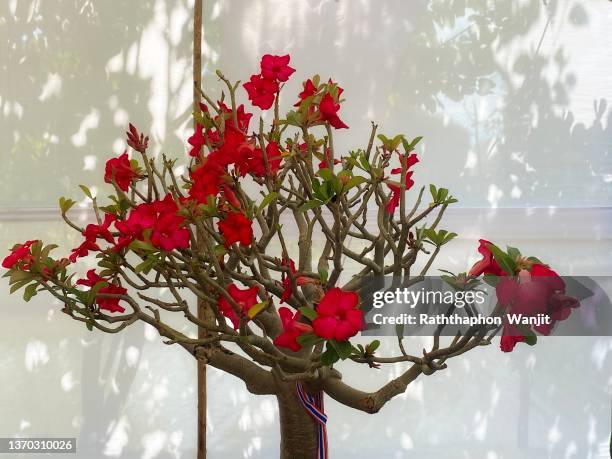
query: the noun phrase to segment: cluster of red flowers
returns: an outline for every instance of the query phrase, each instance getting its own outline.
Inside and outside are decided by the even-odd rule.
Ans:
[[[88,224],[83,233],[85,240],[79,247],[72,250],[72,253],[69,258],[72,263],[76,262],[77,258],[88,256],[89,251],[100,251],[101,249],[97,243],[97,239],[103,239],[112,244],[116,243],[113,236],[109,229],[110,225],[117,219],[113,214],[106,214],[103,223],[99,225],[93,224]]]
[[[323,296],[316,308],[317,317],[312,321],[312,325],[304,321],[300,311],[292,312],[288,307],[280,307],[278,311],[281,319],[283,330],[273,341],[278,346],[288,348],[295,352],[302,348],[297,339],[304,334],[313,334],[324,339],[334,339],[338,341],[345,341],[354,336],[360,331],[364,329],[363,312],[359,308],[359,298],[356,292],[346,292],[339,288],[331,288]],[[254,286],[243,289],[232,283],[226,289],[227,295],[234,301],[230,301],[225,295],[219,296],[217,305],[220,313],[230,320],[233,326],[237,331],[241,320],[249,320],[249,312],[257,303],[258,288]],[[286,289],[290,287],[284,282]]]
[[[18,267],[23,270],[28,270],[33,260],[33,257],[31,253],[31,246],[38,240],[29,240],[23,244],[19,244],[14,247],[11,251],[7,257],[5,257],[2,263],[2,267],[8,269],[12,269]]]
[[[244,105],[239,105],[236,110],[237,125],[234,124],[231,108],[219,100],[218,104],[219,110],[219,114],[214,117],[215,124],[223,127],[223,132],[229,132],[229,135],[240,133],[244,135],[248,132],[250,121],[252,114],[245,112]],[[202,149],[206,145],[208,140],[211,147],[222,147],[222,145],[232,138],[225,139],[226,142],[222,142],[222,135],[217,129],[213,128],[205,129],[202,125],[198,123],[195,131],[188,141],[192,148],[188,154],[193,157],[199,157]],[[227,153],[228,151],[233,154],[230,150],[234,149],[239,145],[230,143],[222,153]],[[208,116],[209,110],[207,106],[201,103],[200,108],[203,114]],[[228,161],[225,165],[229,164],[232,161]]]
[[[354,336],[360,331],[364,329],[363,311],[359,309],[359,297],[357,293],[343,290],[339,288],[330,288],[324,295],[315,309],[317,314],[311,325],[301,322],[301,314],[298,310],[294,315],[288,308],[283,307],[279,308],[279,312],[283,326],[283,331],[273,342],[278,346],[285,347],[297,352],[301,347],[297,339],[303,334],[312,333],[323,339],[333,339],[337,341],[345,341]]]
[[[225,247],[229,247],[238,241],[242,246],[247,246],[251,244],[253,239],[252,222],[242,212],[231,212],[218,222],[219,231],[220,231],[224,238]]]
[[[159,249],[167,251],[178,249],[187,249],[190,245],[190,234],[185,226],[185,219],[177,214],[179,209],[172,196],[168,193],[163,200],[157,200],[150,203],[143,203],[132,209],[127,219],[115,222],[115,226],[120,234],[117,246],[119,248],[127,247],[134,240],[144,241],[148,238],[153,246]]]
[[[260,64],[261,72],[251,76],[248,82],[243,85],[248,94],[249,99],[253,105],[265,110],[271,107],[280,89],[280,83],[286,82],[296,70],[289,66],[290,55],[276,56],[267,54],[262,57]]]
[[[474,277],[485,275],[500,276],[495,288],[497,297],[500,304],[506,307],[506,312],[526,316],[534,316],[541,313],[546,314],[551,318],[550,323],[534,326],[534,330],[544,335],[549,335],[557,322],[567,319],[571,313],[572,309],[580,305],[576,299],[565,294],[565,283],[557,273],[544,264],[526,259],[520,259],[515,272],[511,273],[504,271],[496,260],[491,249],[492,243],[486,240],[480,239],[478,251],[484,257],[474,265],[467,274]],[[500,345],[503,352],[511,352],[517,343],[525,341],[526,337],[523,331],[508,322],[504,315],[504,326]]]
[[[164,199],[141,204],[130,211],[127,219],[119,220],[114,214],[105,214],[104,221],[100,224],[89,224],[82,233],[86,240],[73,250],[69,258],[72,263],[76,262],[77,258],[87,256],[90,251],[102,251],[97,240],[104,240],[112,246],[112,250],[117,251],[127,247],[133,240],[150,241],[153,246],[161,250],[170,251],[176,249],[187,249],[190,245],[190,238],[189,231],[184,227],[185,219],[178,215],[178,207],[172,196],[168,194]],[[112,223],[117,231],[117,240],[110,229]]]
[[[323,84],[316,86],[312,79],[307,79],[303,84],[303,90],[299,94],[299,99],[294,106],[305,109],[312,124],[318,124],[327,122],[336,129],[349,128],[340,118],[338,114],[340,107],[340,102],[343,89],[330,79],[327,84]]]
[[[172,196],[168,194],[163,199],[141,204],[130,211],[129,215],[124,220],[118,219],[114,214],[106,213],[102,224],[88,224],[82,234],[85,238],[84,242],[72,251],[68,261],[74,263],[79,258],[88,255],[90,251],[99,251],[104,250],[98,245],[98,240],[103,240],[109,243],[109,250],[118,251],[127,247],[135,240],[148,241],[158,249],[166,251],[190,248],[190,234],[185,226],[185,219],[178,214],[179,209]],[[86,279],[78,280],[77,284],[91,287],[100,282],[107,282],[108,286],[102,288],[98,294],[125,294],[127,290],[98,275],[94,270],[89,270]],[[113,312],[124,312],[124,308],[119,305],[120,298],[108,298],[98,296],[96,301],[100,308]],[[113,223],[116,230],[114,235],[110,228]]]

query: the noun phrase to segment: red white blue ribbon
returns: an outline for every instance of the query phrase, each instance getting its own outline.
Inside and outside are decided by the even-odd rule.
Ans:
[[[323,392],[317,392],[312,395],[307,393],[299,381],[296,384],[297,393],[300,400],[306,410],[316,422],[317,426],[318,444],[317,459],[328,459],[328,447],[326,425],[328,417],[324,412],[323,397]]]

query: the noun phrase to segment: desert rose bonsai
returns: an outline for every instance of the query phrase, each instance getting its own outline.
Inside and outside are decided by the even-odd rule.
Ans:
[[[343,90],[337,83],[314,76],[304,81],[292,111],[281,117],[278,103],[283,84],[294,75],[289,56],[264,55],[260,71],[241,86],[216,73],[227,89],[217,100],[202,91],[203,102],[194,114],[198,127],[188,140],[190,163],[185,176],[176,176],[175,160],[148,156],[148,138],[130,124],[126,140],[132,150],[106,162],[105,178],[114,193],[103,204],[84,187],[96,219],[83,229],[68,218],[73,199],[60,198],[61,214],[67,224],[83,235],[83,242],[61,259],[50,255],[55,246],[35,240],[16,245],[2,263],[14,292],[22,288],[25,301],[42,291],[62,301],[62,312],[90,329],[113,334],[140,320],[156,328],[167,344],[177,344],[195,357],[244,381],[251,394],[275,394],[279,405],[281,435],[280,458],[326,457],[324,393],[343,405],[374,414],[418,377],[445,369],[448,360],[489,342],[501,331],[501,350],[510,352],[518,342],[535,343],[535,332],[549,334],[552,325],[538,328],[476,325],[444,342],[439,328],[429,349],[410,356],[399,333],[397,356],[380,356],[376,340],[365,346],[351,344],[351,339],[366,327],[359,291],[374,279],[387,274],[406,287],[424,278],[442,247],[457,235],[439,228],[446,208],[457,201],[445,188],[413,189],[413,169],[419,161],[415,149],[421,138],[378,135],[373,124],[367,147],[344,153],[334,149],[334,131],[347,128],[341,117]],[[526,315],[549,312],[555,321],[566,319],[576,302],[565,296],[564,281],[538,259],[524,257],[512,246],[506,251],[483,239],[478,250],[483,258],[466,273],[445,276],[455,290],[475,290],[484,278],[495,285],[500,304]],[[401,375],[373,392],[363,392],[343,379],[335,365],[340,359],[375,369],[389,363],[408,362],[412,365]],[[252,115],[238,100],[244,89],[252,106],[275,113],[269,126],[251,122]],[[70,270],[77,259],[94,254],[98,266],[79,279]],[[169,314],[181,315],[201,332],[189,337],[165,321]],[[210,314],[204,321],[194,311],[193,297],[204,303]],[[167,289],[172,299],[155,295],[159,288]],[[316,234],[325,239],[321,248],[313,244]],[[493,314],[502,315],[501,305]]]

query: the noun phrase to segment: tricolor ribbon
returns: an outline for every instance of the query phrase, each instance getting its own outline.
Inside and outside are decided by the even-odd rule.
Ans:
[[[328,417],[324,412],[323,397],[323,392],[319,391],[313,395],[307,393],[299,381],[296,384],[297,393],[299,398],[307,412],[311,415],[316,422],[317,426],[318,446],[317,455],[317,459],[328,459],[328,449],[326,425]]]

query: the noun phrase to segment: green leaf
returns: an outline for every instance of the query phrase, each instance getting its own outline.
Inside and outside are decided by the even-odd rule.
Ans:
[[[327,168],[323,168],[318,171],[317,174],[318,175],[325,181],[331,181],[334,177],[333,171],[331,169]]]
[[[417,136],[419,137],[415,137],[410,143],[407,140],[403,139],[402,143],[405,150],[406,155],[407,154],[413,151],[417,144],[421,141],[423,137],[421,136]]]
[[[29,285],[25,288],[23,295],[23,299],[27,302],[29,302],[31,298],[37,294],[37,285],[38,284],[34,283]]]
[[[156,251],[157,250],[151,243],[139,240],[133,240],[129,245],[129,248],[132,250]]]
[[[327,283],[328,277],[328,272],[325,268],[321,267],[318,271],[320,279],[323,284]]]
[[[73,207],[75,203],[77,202],[71,199],[67,199],[63,197],[60,197],[59,202],[60,209],[62,213],[63,214],[64,214]]]
[[[21,288],[27,285],[31,282],[31,279],[26,279],[28,280],[21,280],[16,282],[12,284],[10,290],[10,294],[14,293],[20,289]]]
[[[517,327],[517,328],[524,337],[525,338],[523,342],[524,342],[530,346],[536,345],[537,341],[537,336],[533,330],[528,326],[520,324],[519,324],[515,326]]]
[[[457,277],[446,275],[441,275],[440,278],[446,283],[454,289],[457,290],[463,290],[463,285],[455,278]]]
[[[521,252],[517,248],[509,246],[507,246],[507,253],[509,257],[513,260],[517,260],[521,255]]]
[[[267,307],[268,303],[266,300],[265,302],[261,302],[254,305],[249,309],[247,314],[250,319],[252,319],[255,317],[262,311]]]
[[[158,261],[159,263],[159,257],[155,255],[152,256],[148,256],[144,261],[139,264],[134,268],[136,272],[143,272],[147,275]]]
[[[41,251],[43,246],[42,241],[38,240],[37,241],[33,243],[30,247],[30,251],[33,257],[36,259],[40,258]]]
[[[361,165],[362,168],[366,171],[370,171],[371,167],[371,166],[367,159],[365,155],[365,152],[361,152],[359,157],[359,161]]]
[[[41,257],[43,260],[47,258],[48,257],[50,252],[56,248],[58,248],[58,245],[54,244],[49,244],[42,249],[41,253]]]
[[[485,274],[483,277],[483,281],[487,284],[493,287],[497,286],[500,280],[500,276],[497,276],[489,274]]]
[[[302,205],[300,206],[299,210],[300,212],[304,212],[315,208],[320,206],[324,203],[318,200],[314,199],[308,201]]]
[[[401,340],[404,336],[404,324],[397,324],[395,328],[397,337]]]
[[[302,347],[306,347],[315,345],[323,341],[323,339],[316,335],[312,333],[306,333],[308,334],[303,334],[297,337],[297,341]]]
[[[435,202],[437,201],[438,192],[436,186],[432,184],[430,184],[430,188],[429,186],[431,197],[432,195],[432,201]]]
[[[348,190],[361,184],[368,181],[367,180],[366,178],[361,176],[355,176],[348,180],[348,181],[345,185],[345,189]]]
[[[19,282],[25,280],[31,281],[33,277],[32,274],[26,271],[20,271],[16,269],[11,271],[10,270],[9,283],[11,285],[17,282]]]
[[[83,185],[79,185],[79,186],[85,195],[89,198],[93,200],[93,198],[90,190],[87,186]]]
[[[277,198],[278,194],[277,192],[271,192],[270,194],[266,195],[259,206],[257,210],[257,213],[259,213],[267,206]]]
[[[335,176],[327,183],[329,183],[336,194],[340,194],[342,192],[343,186],[340,180],[337,176]]]
[[[380,342],[379,340],[375,340],[366,346],[366,349],[369,354],[373,354],[379,347],[381,343]]]
[[[511,276],[515,274],[516,267],[516,263],[504,252],[498,247],[491,243],[489,243],[488,246],[492,253],[495,259],[503,271],[504,271]]]
[[[456,237],[457,237],[457,233],[451,232],[446,235],[443,241],[443,244],[445,244],[449,242]]]
[[[215,246],[214,250],[215,256],[219,259],[223,257],[227,252],[227,250],[224,245],[220,244],[219,244]]]
[[[89,291],[81,292],[85,294],[82,300],[87,306],[91,306],[95,301],[98,294],[101,289],[108,286],[108,282],[104,281],[100,281],[95,284]]]
[[[335,340],[328,340],[328,347],[329,345],[333,346],[338,355],[340,359],[344,360],[350,356],[353,352],[353,348],[349,341],[341,341],[339,342]]]
[[[389,149],[390,144],[390,140],[384,135],[382,134],[378,134],[377,137],[382,143],[384,145],[386,149]]]
[[[321,363],[325,366],[331,366],[340,359],[340,358],[337,352],[334,348],[334,347],[329,345],[329,341],[326,350],[321,356]]]
[[[318,315],[315,309],[311,307],[307,306],[304,306],[299,308],[300,311],[302,315],[312,321],[312,320],[316,319]]]

